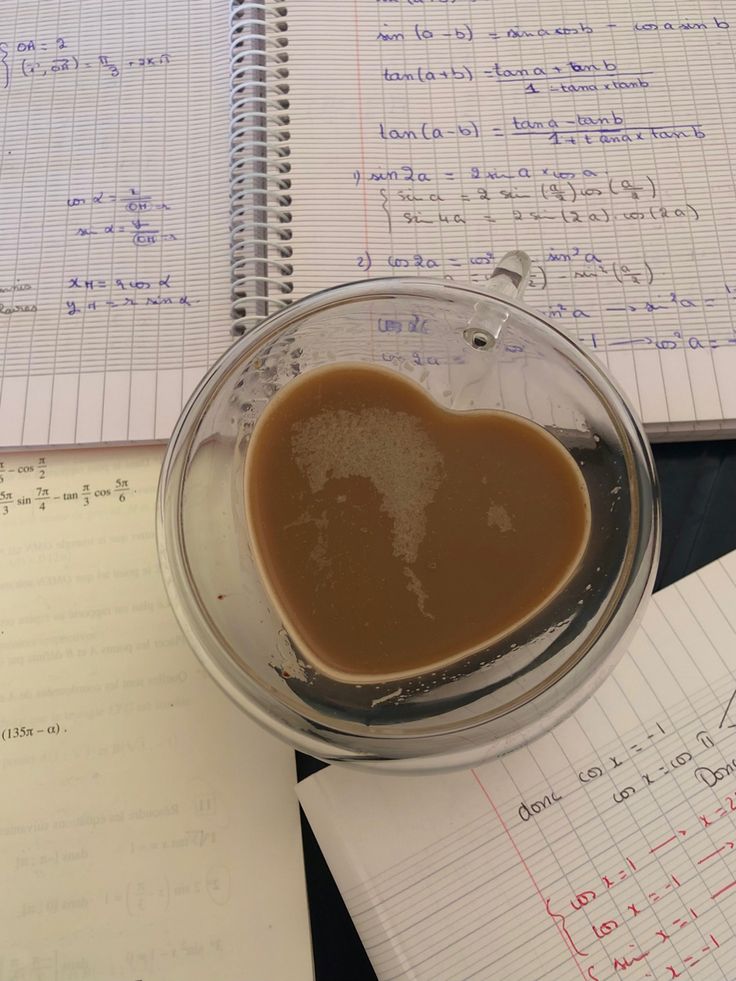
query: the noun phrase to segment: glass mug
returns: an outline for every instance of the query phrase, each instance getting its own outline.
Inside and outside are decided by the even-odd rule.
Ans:
[[[174,613],[199,660],[234,702],[264,727],[302,751],[322,759],[392,772],[420,772],[471,766],[524,745],[562,720],[596,689],[620,655],[652,589],[659,548],[660,514],[655,473],[649,445],[633,412],[599,364],[567,336],[519,301],[529,272],[529,257],[515,251],[502,258],[484,291],[454,284],[409,278],[366,280],[316,293],[271,316],[233,345],[199,384],[176,425],[163,465],[157,504],[157,542],[164,581]],[[592,522],[587,548],[575,573],[540,612],[489,647],[442,669],[391,682],[355,685],[324,675],[304,657],[268,598],[248,540],[243,478],[245,457],[254,426],[270,399],[295,376],[319,366],[342,362],[377,364],[418,383],[438,404],[453,410],[505,410],[530,419],[553,434],[578,462],[589,493]]]

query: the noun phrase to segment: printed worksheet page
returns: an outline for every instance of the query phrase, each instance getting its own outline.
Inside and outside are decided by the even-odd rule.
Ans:
[[[158,569],[154,532],[154,503],[162,450],[156,446],[0,455],[0,921],[0,979],[7,981],[216,981],[309,979],[312,968],[293,752],[247,719],[212,682],[187,646],[170,609]]]

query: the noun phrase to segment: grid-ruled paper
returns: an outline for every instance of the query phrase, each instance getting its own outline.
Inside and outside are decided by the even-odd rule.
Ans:
[[[736,684],[733,661],[736,644],[736,552],[656,595],[626,656],[595,696],[567,721],[529,747],[470,772],[404,779],[357,774],[346,767],[332,767],[300,784],[299,795],[381,981],[553,981],[697,978],[706,981],[731,981],[736,975]]]
[[[95,3],[90,0],[0,0],[0,445],[62,444],[166,438],[193,384],[229,343],[228,172],[229,95],[226,3],[128,0]]]
[[[535,263],[528,302],[603,358],[652,429],[732,426],[736,417],[736,331],[736,189],[734,185],[736,104],[736,13],[727,3],[606,0],[535,2],[419,2],[415,0],[334,0],[321,4],[318,19],[308,3],[289,6],[289,55],[295,293],[365,276],[432,275],[484,286],[495,260],[512,247],[527,250]]]

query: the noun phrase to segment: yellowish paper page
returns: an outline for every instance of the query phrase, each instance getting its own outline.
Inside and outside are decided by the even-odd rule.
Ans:
[[[311,955],[292,751],[256,727],[211,682],[183,640],[167,602],[159,575],[154,538],[154,499],[162,452],[158,447],[13,454],[0,457],[0,877],[0,979],[8,981],[181,981],[310,978]]]

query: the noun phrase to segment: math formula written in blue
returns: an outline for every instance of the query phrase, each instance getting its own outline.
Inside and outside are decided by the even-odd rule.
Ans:
[[[329,160],[309,137],[308,114],[295,104],[290,121],[293,166],[324,177],[299,206],[294,228],[294,255],[301,256],[299,293],[337,279],[359,276],[426,275],[483,286],[491,279],[495,259],[514,247],[528,252],[534,265],[526,301],[606,362],[643,413],[661,419],[734,416],[726,359],[735,348],[736,188],[729,155],[729,113],[719,94],[736,81],[733,53],[736,31],[721,4],[705,2],[695,11],[684,3],[674,3],[660,16],[640,16],[621,0],[602,5],[566,3],[564,17],[539,5],[438,0],[379,0],[338,17],[335,29],[321,40],[320,64],[338,66],[341,79],[352,78],[350,105],[333,114]],[[319,82],[295,43],[290,68],[295,91],[302,85],[327,98],[328,81]],[[312,260],[306,239],[330,215],[329,238],[340,246]]]
[[[0,89],[9,89],[11,85],[24,80],[62,77],[81,72],[86,73],[93,72],[115,79],[120,78],[122,73],[167,67],[171,60],[171,55],[165,52],[143,53],[121,59],[103,51],[81,57],[74,42],[66,37],[59,36],[52,38],[29,38],[0,41]]]

